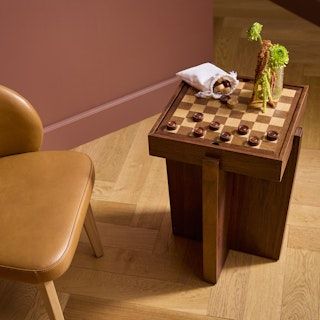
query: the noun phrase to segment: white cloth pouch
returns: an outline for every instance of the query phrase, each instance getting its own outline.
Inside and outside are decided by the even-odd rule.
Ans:
[[[237,73],[233,71],[228,73],[211,63],[205,63],[200,65],[183,70],[175,74],[179,77],[193,87],[199,90],[201,90],[195,95],[202,98],[207,97],[212,97],[218,99],[224,94],[218,93],[214,93],[214,85],[217,80],[228,80],[231,85],[231,91],[227,94],[229,95],[235,90],[239,82],[237,79]]]

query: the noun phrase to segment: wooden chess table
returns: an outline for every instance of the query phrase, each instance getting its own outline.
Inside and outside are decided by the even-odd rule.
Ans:
[[[299,126],[306,104],[308,86],[285,86],[275,109],[268,106],[265,114],[259,109],[249,107],[253,86],[252,80],[242,79],[232,95],[238,97],[238,103],[231,108],[217,100],[195,97],[196,90],[183,81],[149,134],[149,151],[151,155],[166,158],[173,234],[203,240],[203,274],[206,281],[216,283],[230,248],[272,259],[279,258],[301,139],[303,130]],[[275,141],[270,141],[267,137],[267,131],[275,131],[279,134]],[[244,125],[250,130],[245,134],[238,134],[238,127]],[[253,136],[258,138],[258,145],[252,147],[248,142]],[[213,122],[217,122],[221,125],[213,131],[209,125]],[[230,133],[229,141],[222,141],[224,131]],[[195,113],[201,113],[201,120],[195,118]]]

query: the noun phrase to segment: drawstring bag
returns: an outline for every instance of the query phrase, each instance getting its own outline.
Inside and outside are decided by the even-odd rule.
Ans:
[[[237,73],[233,71],[228,73],[211,63],[206,63],[193,67],[187,69],[179,72],[176,75],[193,87],[200,90],[196,95],[197,97],[204,98],[212,97],[216,99],[220,99],[224,95],[230,95],[236,88],[239,82],[237,79]],[[224,81],[228,81],[230,84],[230,90],[228,93],[222,92],[218,92],[214,89],[216,88],[218,83],[219,85]]]

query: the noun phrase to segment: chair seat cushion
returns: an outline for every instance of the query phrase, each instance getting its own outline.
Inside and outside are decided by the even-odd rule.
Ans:
[[[29,282],[40,282],[53,280],[66,271],[70,264],[76,249],[90,199],[94,181],[94,170],[92,162],[89,157],[81,153],[70,151],[45,151],[43,152],[34,152],[0,158],[0,277]]]

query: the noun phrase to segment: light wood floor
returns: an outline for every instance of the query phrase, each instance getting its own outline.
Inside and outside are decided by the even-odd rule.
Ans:
[[[156,119],[156,116],[77,148],[93,157],[96,168],[96,183],[92,202],[106,256],[98,260],[93,257],[87,238],[83,235],[70,270],[56,282],[65,310],[66,319],[137,319],[178,319],[226,319],[273,320],[280,319],[319,320],[320,291],[320,151],[303,149],[300,157],[286,234],[281,259],[277,262],[237,252],[231,251],[217,286],[211,286],[201,280],[201,243],[173,237],[171,232],[165,164],[163,159],[148,156],[147,134]],[[46,319],[40,298],[32,286],[0,280],[0,319]]]
[[[276,262],[242,253],[231,251],[218,284],[213,287],[201,280],[201,243],[173,237],[171,231],[167,186],[164,160],[148,156],[147,134],[157,117],[155,116],[82,146],[77,149],[90,155],[95,162],[96,172],[96,183],[92,202],[106,256],[98,260],[93,257],[87,239],[83,235],[70,270],[56,282],[66,319],[80,320],[100,320],[104,319],[121,320],[197,320],[241,319],[250,320],[320,320],[320,150],[302,149],[292,199],[284,244],[280,260]],[[309,108],[305,123],[304,147],[320,148],[320,128],[317,124],[320,114],[316,108],[320,86],[319,55],[320,51],[319,30],[266,1],[246,0],[215,0],[216,61],[224,68],[229,69],[237,62],[237,70],[243,74],[250,74],[253,68],[248,57],[255,59],[255,52],[245,40],[244,29],[259,16],[259,21],[265,23],[273,39],[287,45],[291,51],[291,64],[285,74],[297,82],[304,80],[312,85]],[[34,286],[0,280],[0,320],[47,320],[39,295]],[[280,25],[281,18],[287,29],[278,29],[269,25]],[[315,133],[315,138],[311,139],[311,132]],[[300,45],[294,43],[298,38]]]

